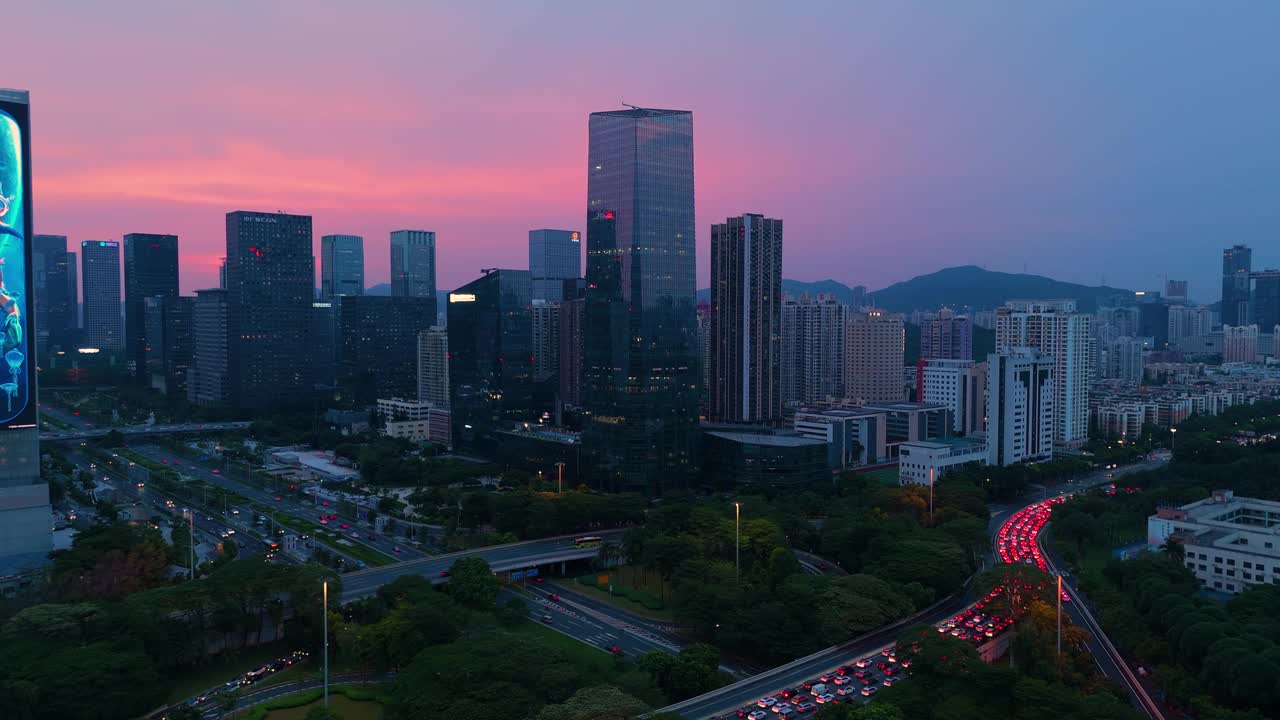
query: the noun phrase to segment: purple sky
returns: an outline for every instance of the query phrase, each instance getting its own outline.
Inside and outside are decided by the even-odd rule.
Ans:
[[[587,114],[627,103],[694,110],[700,286],[706,285],[708,225],[748,210],[786,219],[785,276],[881,286],[957,263],[1045,274],[1070,281],[1156,288],[1162,274],[1191,280],[1192,297],[1216,301],[1221,248],[1238,241],[1254,245],[1256,266],[1280,266],[1280,100],[1277,3],[913,3],[644,2],[640,3],[224,0],[214,3],[58,1],[5,8],[4,84],[32,90],[36,230],[83,239],[117,239],[129,231],[180,234],[184,292],[215,284],[227,210],[281,210],[314,215],[317,234],[364,235],[368,283],[386,281],[388,231],[403,227],[437,230],[440,287],[460,286],[486,266],[525,267],[527,229],[583,227]]]

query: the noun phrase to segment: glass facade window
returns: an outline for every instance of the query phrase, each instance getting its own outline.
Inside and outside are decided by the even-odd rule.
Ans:
[[[581,260],[582,246],[580,231],[541,229],[529,231],[529,265],[532,281],[532,296],[534,300],[557,302],[565,300],[564,281],[581,277]]]
[[[357,296],[341,298],[338,304],[340,360],[342,382],[351,398],[362,403],[371,403],[380,398],[415,398],[418,388],[418,335],[432,326],[436,315],[436,300],[432,297]]]
[[[364,294],[364,268],[363,237],[354,235],[327,235],[321,237],[321,300],[329,300],[336,296],[356,296]]]
[[[121,311],[121,272],[119,243],[114,241],[83,241],[81,245],[81,254],[83,285],[83,345],[106,351],[118,351],[124,349],[124,326]]]
[[[174,235],[138,233],[124,235],[125,309],[126,354],[134,364],[134,379],[143,386],[151,381],[148,363],[145,310],[146,299],[156,297],[177,298],[179,290],[178,253],[178,238]]]
[[[400,230],[391,232],[390,251],[391,295],[396,296],[419,297],[436,297],[436,233],[431,231],[415,230]]]

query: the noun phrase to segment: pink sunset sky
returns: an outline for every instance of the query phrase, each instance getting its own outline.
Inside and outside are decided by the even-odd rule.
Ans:
[[[368,285],[386,281],[388,232],[402,227],[437,231],[439,286],[455,288],[488,266],[525,267],[529,228],[582,229],[585,206],[587,115],[627,103],[694,110],[700,286],[706,286],[708,226],[730,215],[757,211],[786,220],[785,276],[879,287],[953,264],[1133,287],[1158,287],[1160,274],[1191,279],[1193,297],[1216,301],[1216,264],[1226,244],[1254,243],[1256,263],[1280,264],[1280,204],[1275,199],[1280,103],[1273,29],[1280,26],[1280,4],[1239,4],[1228,14],[1210,4],[1170,2],[1153,9],[1122,4],[662,2],[625,3],[228,0],[207,3],[50,1],[6,8],[3,84],[32,91],[36,231],[68,235],[71,241],[120,238],[126,232],[166,232],[180,235],[183,293],[215,284],[228,210],[276,210],[313,215],[317,250],[323,233],[364,235]]]

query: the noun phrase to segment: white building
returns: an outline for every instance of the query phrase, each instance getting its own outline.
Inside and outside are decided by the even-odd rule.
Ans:
[[[1088,439],[1089,390],[1093,377],[1096,347],[1092,331],[1092,316],[1076,312],[1076,302],[1072,300],[1013,300],[997,312],[996,342],[995,349],[997,353],[1017,348],[1032,348],[1050,356],[1054,363],[1053,381],[1056,390],[1055,407],[1055,441],[1066,446],[1078,446]]]
[[[1113,340],[1107,344],[1104,356],[1104,361],[1100,375],[1105,378],[1122,380],[1140,385],[1143,379],[1144,359],[1143,351],[1145,343],[1143,339],[1124,336]]]
[[[1055,363],[1052,358],[1028,347],[988,355],[987,400],[987,431],[988,463],[1001,466],[1052,459],[1056,420],[1059,415],[1056,411]]]
[[[426,401],[393,398],[377,400],[377,412],[384,422],[383,434],[392,437],[404,438],[413,441],[438,443],[447,447],[451,445],[449,410]]]
[[[1239,593],[1252,586],[1265,584],[1280,585],[1280,502],[1235,497],[1231,490],[1217,490],[1209,498],[1176,508],[1158,508],[1157,514],[1148,518],[1147,544],[1154,549],[1172,541],[1181,543],[1184,550],[1184,562],[1206,589],[1233,594]]]
[[[1238,326],[1224,325],[1222,329],[1223,341],[1223,362],[1228,363],[1238,362],[1247,363],[1257,362],[1258,348],[1258,325]]]
[[[903,377],[905,342],[905,329],[901,317],[873,309],[866,312],[849,313],[846,320],[844,392],[846,398],[856,403],[879,402],[892,402],[905,400]]]
[[[432,326],[428,330],[420,332],[418,336],[418,400],[431,403],[437,407],[446,409],[450,407],[449,388],[449,358],[447,329],[443,326]]]
[[[799,410],[794,417],[794,429],[803,437],[822,440],[828,443],[828,460],[831,467],[837,469],[876,464],[885,460],[887,455],[887,419],[884,413],[858,410],[824,409],[822,410]]]
[[[939,403],[947,405],[952,410],[952,431],[958,435],[968,435],[985,429],[985,414],[986,364],[969,360],[938,359],[926,361],[920,373],[921,386],[918,400],[925,403]]]
[[[957,439],[951,442],[921,441],[903,443],[899,445],[899,481],[901,485],[912,484],[928,485],[940,479],[950,469],[972,463],[986,465],[988,460],[988,449],[985,443],[961,440]]]

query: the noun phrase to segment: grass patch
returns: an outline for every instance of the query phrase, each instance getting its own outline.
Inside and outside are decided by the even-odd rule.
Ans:
[[[290,650],[283,641],[223,654],[214,658],[211,662],[197,666],[177,675],[170,692],[166,698],[166,703],[171,704],[185,700],[201,692],[221,685],[232,677],[256,668],[277,658],[288,654]],[[291,667],[285,672],[277,673],[270,678],[273,680],[287,674],[295,668]]]
[[[277,720],[281,718],[302,719],[310,708],[322,702],[323,690],[317,688],[294,693],[270,700],[255,706],[235,711],[229,716],[238,720]],[[378,720],[382,719],[384,697],[381,684],[343,684],[330,687],[330,709],[337,708],[340,701],[347,702],[356,714],[340,713],[345,720]],[[292,715],[292,711],[301,711],[297,716]]]
[[[670,597],[670,589],[657,573],[641,568],[623,566],[606,572],[594,573],[579,577],[571,587],[579,590],[604,603],[648,618],[665,622],[674,622],[673,613],[662,599]],[[608,575],[609,583],[602,586],[597,585],[595,581],[601,574]],[[613,590],[610,594],[610,584]]]
[[[900,485],[899,472],[899,467],[891,467],[874,470],[863,473],[859,473],[859,475],[883,485],[896,487]]]
[[[563,651],[573,664],[594,673],[608,674],[617,662],[614,658],[602,650],[536,622],[527,622],[512,628],[505,628],[501,631],[515,635],[519,635],[537,643]]]

